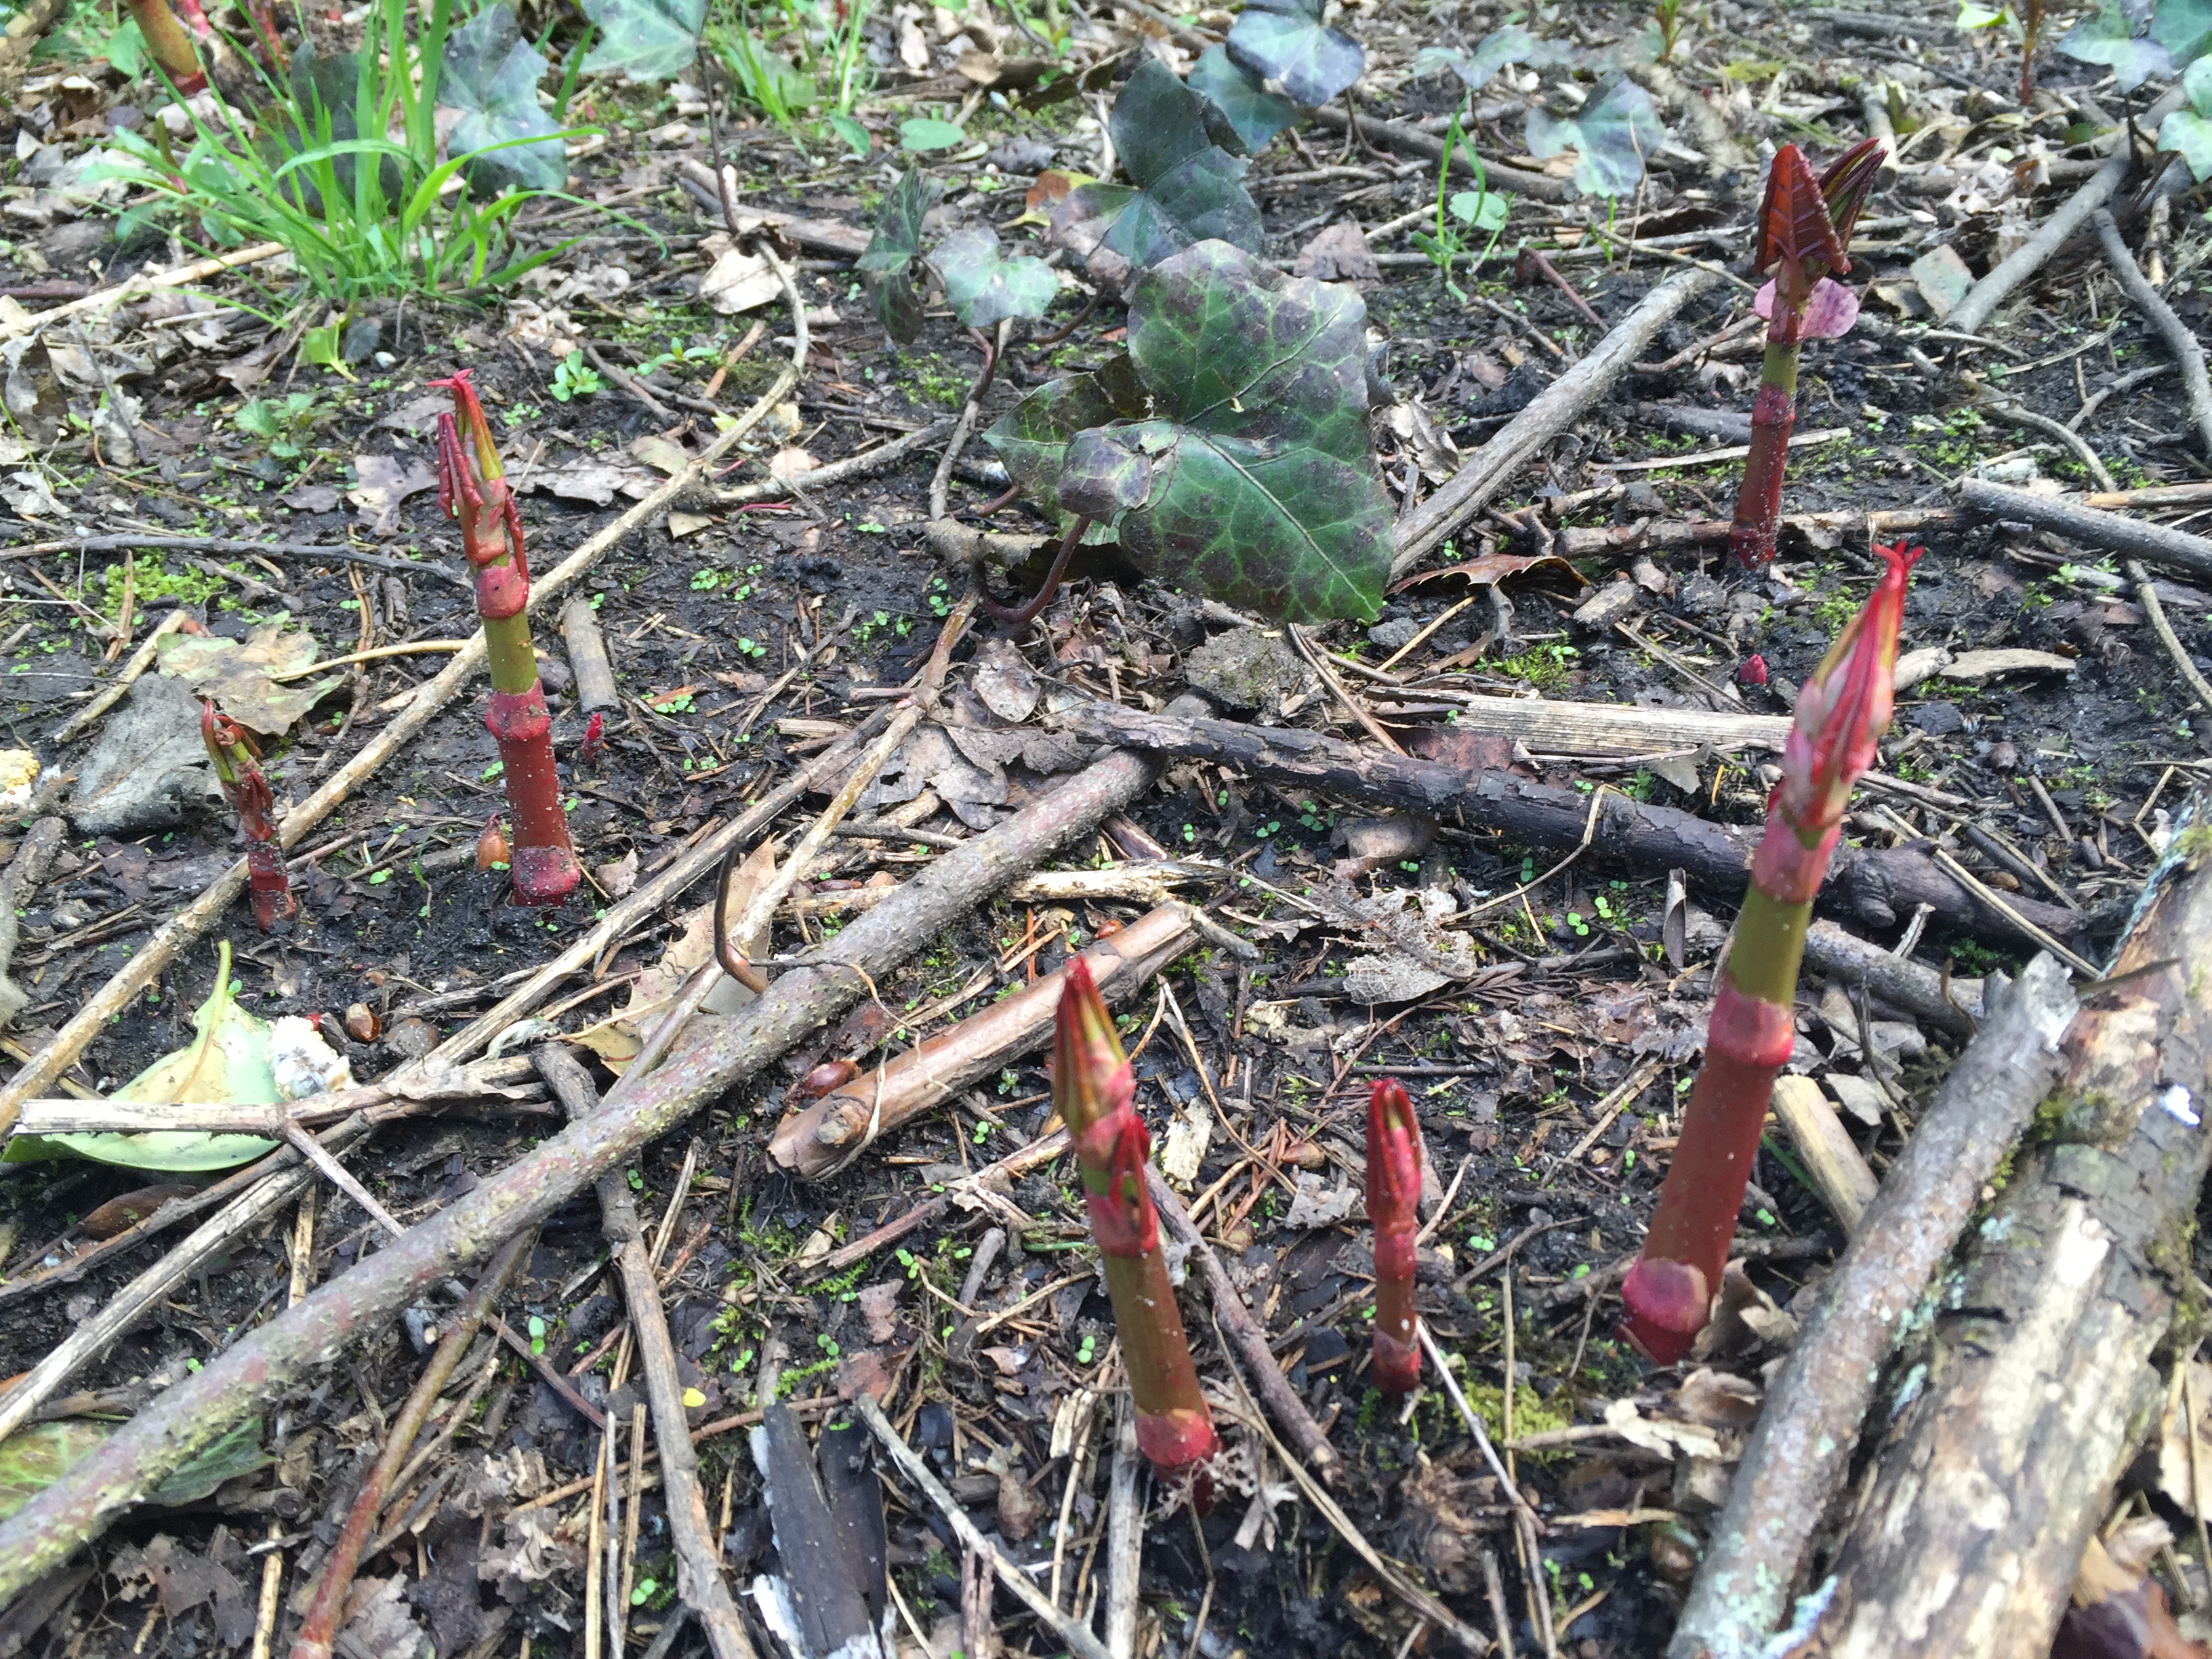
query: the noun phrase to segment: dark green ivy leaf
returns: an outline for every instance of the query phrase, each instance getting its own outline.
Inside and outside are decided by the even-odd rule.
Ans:
[[[2169,73],[2173,61],[2164,46],[2149,37],[2137,35],[2136,21],[2118,0],[2106,0],[2097,14],[2076,23],[2057,43],[2057,51],[2078,61],[2108,66],[2114,70],[2117,88],[2123,93],[2131,91],[2151,76]]]
[[[1055,497],[1068,511],[1116,513],[1121,544],[1148,575],[1279,619],[1372,618],[1378,611],[1392,548],[1389,508],[1374,468],[1365,427],[1365,307],[1352,289],[1291,277],[1220,241],[1206,241],[1166,260],[1136,278],[1130,300],[1129,359],[1156,411],[1154,418],[1080,433],[1068,441]]]
[[[1058,293],[1057,276],[1042,260],[1025,255],[1004,256],[997,233],[988,227],[976,227],[953,233],[939,244],[929,258],[945,283],[947,298],[963,325],[984,329],[1011,317],[1042,318]]]
[[[1485,35],[1472,52],[1438,45],[1424,47],[1413,60],[1413,74],[1419,77],[1447,69],[1455,73],[1470,91],[1486,86],[1501,69],[1516,63],[1534,69],[1572,61],[1576,55],[1573,46],[1534,36],[1520,24],[1510,24]]]
[[[923,220],[942,190],[917,169],[909,169],[888,194],[868,245],[856,264],[868,287],[875,313],[894,339],[906,344],[918,337],[922,323],[922,301],[914,279]]]
[[[1026,397],[982,435],[999,454],[1011,477],[1033,501],[1052,501],[1061,474],[1066,447],[1075,434],[1120,419],[1136,419],[1148,412],[1147,400],[1126,354],[1119,354],[1095,372],[1056,379]]]
[[[1234,62],[1222,46],[1210,47],[1193,66],[1187,83],[1215,104],[1231,124],[1247,152],[1255,154],[1295,118],[1296,108],[1288,100],[1266,90],[1261,81]]]
[[[463,168],[473,190],[489,196],[507,186],[557,191],[566,185],[566,155],[550,113],[537,103],[537,88],[547,68],[546,59],[523,40],[511,7],[501,3],[486,8],[447,36],[439,86],[440,101],[464,112],[448,136],[448,155],[471,157]]]
[[[1324,105],[1352,86],[1364,70],[1364,49],[1341,31],[1323,23],[1324,0],[1251,0],[1227,36],[1228,54],[1255,75],[1279,82],[1295,102],[1311,108]]]
[[[1188,88],[1158,60],[1147,58],[1126,83],[1109,116],[1109,131],[1118,156],[1136,187],[1088,183],[1069,192],[1054,210],[1051,240],[1093,263],[1103,249],[1117,258],[1098,264],[1093,274],[1117,285],[1129,269],[1140,270],[1201,240],[1222,240],[1255,253],[1261,248],[1261,224],[1258,209],[1241,183],[1246,164],[1224,145],[1243,145],[1225,113],[1208,98]]]

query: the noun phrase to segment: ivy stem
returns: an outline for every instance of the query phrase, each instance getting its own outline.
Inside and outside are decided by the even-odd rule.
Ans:
[[[1086,296],[1084,305],[1072,319],[1056,331],[1034,339],[1029,343],[1040,348],[1053,347],[1063,343],[1091,316],[1098,303],[1099,296],[1096,291]]]
[[[988,391],[994,377],[999,358],[996,343],[991,335],[980,328],[970,328],[966,331],[978,344],[983,354],[983,361],[980,374],[965,401],[970,404],[979,404]]]
[[[981,594],[979,579],[979,602],[984,610],[995,619],[1012,627],[1025,626],[1037,617],[1056,592],[1073,552],[1092,520],[1089,515],[1079,515],[1067,530],[1038,592],[1026,604],[1018,608],[1005,607]]]

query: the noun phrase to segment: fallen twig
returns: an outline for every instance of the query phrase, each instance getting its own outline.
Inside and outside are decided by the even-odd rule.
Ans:
[[[1678,272],[1655,285],[1625,319],[1462,464],[1458,472],[1400,524],[1390,572],[1395,580],[1469,520],[1533,454],[1580,418],[1646,350],[1661,329],[1692,300],[1722,280],[1712,272],[1699,270]]]
[[[2049,1098],[2063,1109],[2055,1133],[2021,1154],[1989,1214],[1970,1232],[1966,1259],[1945,1285],[1942,1317],[1910,1322],[1911,1346],[1893,1361],[1893,1374],[1913,1377],[1882,1423],[1881,1449],[1862,1474],[1867,1495],[1831,1565],[1835,1583],[1814,1639],[1824,1651],[1979,1659],[2046,1651],[2086,1542],[2111,1510],[2112,1486],[2166,1393],[2152,1358],[2190,1292],[2189,1263],[2172,1252],[2190,1227],[2212,1151],[2204,1126],[2208,1024],[2191,970],[2212,939],[2212,878],[2191,864],[2205,800],[2199,795],[2184,810],[2106,985],[2088,988],[2064,1042],[2065,1071]],[[1755,1540],[1756,1569],[1783,1577]]]
[[[1942,321],[1946,330],[1969,335],[1978,333],[2000,304],[2039,270],[2116,193],[2133,167],[2133,144],[2124,128],[2112,154],[2073,195],[2051,213],[2027,241],[2010,253],[1976,283]],[[2147,130],[2155,130],[2165,116],[2185,104],[2185,95],[2178,85],[2135,120]]]
[[[585,714],[620,708],[620,695],[604,636],[590,596],[577,593],[562,608],[559,625],[575,683],[578,711]]]
[[[245,553],[264,558],[286,557],[359,565],[408,575],[426,574],[473,590],[469,575],[437,563],[363,552],[347,546],[304,543],[259,541],[228,537],[112,534],[52,539],[11,548],[7,557],[32,556],[58,551],[73,552],[171,550],[191,552]]]
[[[291,1650],[291,1659],[330,1659],[342,1608],[381,1508],[392,1492],[394,1476],[407,1462],[414,1443],[439,1396],[485,1319],[493,1303],[535,1238],[535,1230],[526,1229],[500,1249],[453,1317],[398,1415],[392,1420],[383,1452],[356,1497],[339,1535],[322,1568],[320,1579]]]
[[[289,252],[283,243],[271,240],[152,275],[142,275],[46,311],[10,322],[0,322],[0,342],[37,331],[57,320],[96,308],[111,306],[140,294],[199,282],[228,270],[272,258]]]
[[[29,997],[9,975],[19,939],[21,920],[24,909],[43,881],[68,830],[64,819],[47,816],[33,823],[0,878],[0,1030],[9,1025],[29,1001]]]
[[[733,505],[786,499],[794,495],[793,484],[810,492],[875,475],[946,436],[954,428],[955,418],[946,416],[864,453],[798,474],[791,482],[771,478],[708,492],[707,499],[715,502]]]
[[[223,914],[247,887],[248,868],[243,857],[208,887],[194,902],[166,921],[0,1091],[0,1132],[11,1127],[23,1100],[52,1091],[60,1076],[98,1034]],[[696,459],[532,583],[529,606],[541,611],[631,532],[665,512],[775,408],[800,378],[809,341],[803,303],[788,269],[768,249],[764,252],[782,282],[793,319],[794,356],[769,388]],[[407,708],[283,820],[278,832],[282,846],[291,849],[394,754],[403,750],[483,665],[486,657],[482,629],[444,670],[417,690]]]
[[[1678,809],[1641,803],[1609,789],[1595,799],[1500,771],[1474,770],[1366,749],[1295,727],[1264,728],[1222,720],[1187,719],[1092,702],[1064,715],[1068,728],[1097,740],[1219,762],[1272,782],[1317,789],[1340,797],[1418,811],[1460,827],[1493,830],[1520,846],[1580,847],[1648,868],[1681,868],[1697,883],[1739,897],[1758,830],[1713,823]],[[1994,909],[1917,847],[1838,848],[1821,893],[1826,904],[1850,911],[1869,926],[1887,927],[1924,902],[1943,924],[1980,937],[2020,938],[2013,916]],[[2062,938],[2080,936],[2087,924],[2081,914],[2022,896],[2008,896],[2007,908],[2036,927]]]
[[[1205,1271],[1215,1318],[1224,1330],[1229,1349],[1239,1358],[1255,1390],[1282,1430],[1326,1479],[1333,1479],[1341,1462],[1276,1361],[1267,1335],[1214,1250],[1194,1223],[1182,1200],[1153,1162],[1146,1164],[1147,1184],[1160,1218],[1181,1243],[1194,1251]]]
[[[683,1399],[683,1386],[659,1288],[629,1188],[619,1173],[609,1172],[597,1182],[605,1237],[613,1252],[649,1397],[662,1476],[668,1492],[665,1508],[677,1560],[679,1595],[704,1626],[717,1659],[755,1659],[755,1652],[720,1568],[720,1550],[708,1516]],[[572,1120],[582,1121],[601,1109],[597,1092],[582,1065],[561,1044],[545,1044],[533,1052],[533,1062]]]
[[[548,1213],[643,1146],[759,1073],[994,890],[1125,806],[1155,779],[1155,763],[1135,754],[1108,756],[958,850],[942,855],[889,903],[845,927],[814,965],[788,973],[709,1038],[673,1054],[625,1105],[550,1138],[288,1312],[252,1330],[167,1392],[0,1525],[0,1601],[11,1597],[108,1525],[125,1508],[267,1400],[384,1323],[422,1293]]]
[[[2212,455],[2212,378],[2208,378],[2204,350],[2193,332],[2143,276],[2121,238],[2117,224],[2110,211],[2100,206],[2092,217],[2106,260],[2131,304],[2151,323],[2180,368],[2191,416],[2209,457]]]
[[[2135,586],[2136,595],[2153,629],[2179,672],[2207,714],[2212,714],[2212,689],[2178,638],[2166,615],[2150,574],[2140,561],[2132,559],[2126,562],[2126,574]]]
[[[1980,517],[2051,531],[2078,544],[2206,576],[2212,576],[2212,540],[2151,520],[2134,519],[2060,498],[2041,496],[1970,477],[1959,484],[1959,498],[1966,508]]]
[[[1490,185],[1550,202],[1567,202],[1577,193],[1571,180],[1519,168],[1484,155],[1481,163]],[[1397,123],[1362,113],[1358,119],[1357,136],[1398,153],[1437,161],[1444,155],[1443,140]],[[1305,112],[1317,125],[1341,133],[1352,130],[1349,114],[1330,105]],[[1452,157],[1452,171],[1471,177],[1476,171],[1462,151]]]
[[[772,1135],[768,1152],[778,1164],[808,1178],[819,1178],[846,1167],[879,1136],[934,1107],[1048,1040],[1066,969],[1063,967],[1022,989],[783,1118]],[[1103,996],[1124,997],[1190,947],[1194,934],[1187,906],[1171,900],[1119,932],[1098,940],[1081,953]]]
[[[2028,1122],[2063,1066],[2057,1044],[2076,1007],[2063,970],[2050,957],[2035,957],[1957,1062],[1887,1175],[1784,1363],[1729,1488],[1729,1498],[1668,1650],[1678,1659],[1705,1652],[1755,1651],[1782,1620],[1808,1544],[1849,1468],[1876,1377],[1906,1326],[1901,1312],[1913,1305],[1971,1217],[1989,1176]]]

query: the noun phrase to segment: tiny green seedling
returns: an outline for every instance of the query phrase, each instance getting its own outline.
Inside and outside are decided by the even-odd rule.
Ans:
[[[574,349],[567,354],[557,367],[549,392],[556,400],[565,404],[577,398],[592,395],[605,390],[605,382],[595,369],[586,363],[581,349]]]

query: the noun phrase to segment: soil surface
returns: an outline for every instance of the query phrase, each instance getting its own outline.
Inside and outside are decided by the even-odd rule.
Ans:
[[[1208,860],[1219,878],[1188,895],[1258,949],[1196,948],[1123,1004],[1155,1143],[1326,1430],[1370,1544],[1485,1632],[1503,1616],[1515,1652],[1640,1655],[1662,1650],[1746,1419],[1719,1422],[1720,1459],[1649,1450],[1602,1429],[1613,1402],[1692,1420],[1700,1386],[1653,1368],[1615,1334],[1619,1270],[1634,1255],[1677,1134],[1734,896],[1176,762],[1110,835],[1064,853],[1061,867]],[[78,332],[49,330],[11,372],[0,721],[40,765],[42,811],[74,812],[68,787],[137,699],[68,743],[56,732],[173,610],[218,640],[312,640],[317,659],[466,637],[477,625],[455,529],[438,510],[427,383],[470,369],[520,491],[531,563],[541,571],[708,444],[789,360],[781,301],[734,317],[698,298],[718,222],[677,184],[707,158],[680,92],[589,78],[606,140],[574,165],[571,190],[606,205],[524,244],[581,235],[528,288],[366,301],[347,319],[343,367],[240,363],[277,331],[242,310],[196,330],[142,301]],[[1634,198],[1549,204],[1522,195],[1503,242],[1545,251],[1575,297],[1500,256],[1443,281],[1418,254],[1369,269],[1375,433],[1393,501],[1427,493],[1674,266],[1606,252],[1607,228],[1704,259],[1741,256],[1765,142],[1826,161],[1864,131],[1864,100],[1886,85],[1905,167],[1875,196],[1852,246],[1864,325],[1807,348],[1786,508],[1793,514],[1944,508],[1969,471],[2030,488],[2088,482],[2075,451],[1996,406],[2077,425],[2124,488],[2204,477],[2179,376],[2087,240],[2070,245],[1976,337],[1947,334],[1915,263],[1948,248],[1978,275],[2084,177],[2089,144],[2150,92],[2045,50],[2030,107],[2016,101],[2017,45],[1897,7],[1895,40],[1720,0],[1673,64],[1737,147],[1732,156],[1662,101],[1673,139]],[[264,1019],[300,1015],[367,1081],[421,1055],[568,944],[605,907],[785,777],[921,672],[969,574],[926,545],[934,446],[877,476],[733,505],[711,489],[626,536],[581,581],[617,671],[600,747],[551,616],[537,629],[570,824],[588,885],[556,910],[520,908],[504,868],[478,869],[479,831],[505,808],[497,754],[472,686],[294,850],[295,917],[264,936],[241,902],[84,1053],[73,1084],[105,1095],[192,1038],[230,945],[237,1005]],[[939,935],[877,988],[892,1018],[848,1019],[624,1172],[660,1255],[695,1427],[774,1395],[811,1427],[872,1374],[891,1377],[891,1415],[984,1528],[1082,1609],[1102,1600],[1112,1414],[1122,1387],[1111,1314],[1067,1160],[1023,1176],[1012,1194],[1026,1218],[977,1284],[969,1267],[1005,1216],[957,1208],[827,1275],[810,1265],[1044,1131],[1051,1109],[1041,1049],[819,1182],[766,1154],[796,1084],[822,1060],[872,1059],[1049,973],[1146,907],[994,902]],[[1723,283],[1663,330],[1637,369],[1499,495],[1371,626],[1311,632],[1407,750],[1752,823],[1764,817],[1771,756],[1709,748],[1593,761],[1455,728],[1449,696],[1468,691],[1778,714],[1856,611],[1879,563],[1861,532],[1788,529],[1779,559],[1747,574],[1718,548],[1542,558],[1480,586],[1448,567],[1544,552],[1555,532],[1729,517],[1759,361],[1746,284]],[[2005,523],[1935,522],[1914,576],[1901,649],[2039,653],[1902,694],[1849,835],[1936,840],[1991,886],[2091,913],[2089,955],[2112,937],[2203,772],[2196,708],[2131,584],[2102,552]],[[112,1529],[8,1651],[46,1659],[246,1648],[273,1542],[276,1641],[459,1286],[276,1405],[254,1431],[265,1457],[190,1502],[149,1504]],[[599,1437],[535,1372],[479,1341],[456,1375],[462,1425],[386,1513],[396,1540],[366,1562],[350,1642],[376,1655],[585,1653],[588,1481]],[[1231,1451],[1203,1520],[1147,1478],[1137,1653],[1299,1655],[1446,1651],[1224,1413]],[[898,122],[966,101],[945,223],[994,223],[1009,238],[1046,165],[1096,172],[1099,132],[1080,102],[915,98],[878,26],[877,150],[844,160],[740,111],[726,136],[748,209],[866,228],[898,162]],[[164,824],[69,835],[52,872],[22,903],[9,1053],[28,1054],[239,849],[221,804],[189,799]],[[848,258],[790,246],[812,348],[793,398],[716,483],[839,460],[956,411],[980,365],[975,341],[933,311],[916,343],[888,343]],[[1086,552],[1032,626],[981,623],[953,652],[948,701],[989,728],[978,653],[1048,692],[1160,707],[1207,677],[1194,663],[1237,619]],[[1403,1078],[1420,1114],[1436,1206],[1422,1251],[1422,1315],[1544,1521],[1538,1564],[1449,1401],[1431,1387],[1403,1413],[1368,1383],[1371,1256],[1359,1198],[1367,1089]],[[53,167],[160,100],[97,57],[97,9],[63,18],[30,66],[15,112],[8,282],[110,283],[185,250],[40,195]],[[27,1370],[173,1244],[166,1233],[67,1273],[88,1216],[169,1176],[68,1158],[0,1170],[0,1377]],[[290,1212],[204,1263],[70,1381],[112,1419],[283,1311],[293,1277]],[[1845,1127],[1878,1176],[1957,1040],[1808,974],[1794,1066],[1839,1088]],[[618,1425],[642,1399],[590,1194],[545,1226],[504,1316]],[[1767,1315],[1699,1360],[1755,1398],[1841,1231],[1778,1128],[1762,1146],[1740,1225],[1744,1295]],[[403,1225],[436,1212],[559,1127],[543,1095],[399,1121],[345,1154],[368,1192]],[[1255,161],[1268,255],[1291,261],[1332,223],[1374,228],[1437,197],[1434,162],[1348,149],[1316,125]],[[264,747],[279,805],[300,800],[446,659],[392,653],[331,671],[331,684]],[[1414,123],[1449,113],[1459,83],[1412,76],[1413,52],[1504,22],[1485,7],[1357,6],[1366,110]],[[1377,945],[1305,899],[1441,895],[1473,973],[1395,1000],[1362,1000]],[[934,1510],[887,1474],[896,1641],[959,1649],[963,1551]],[[1081,763],[1069,743],[882,788],[864,816],[933,799],[906,828],[967,836]],[[703,881],[563,985],[521,1043],[618,1017],[709,892]],[[806,1570],[781,1552],[747,1436],[699,1443],[734,1585]],[[1019,325],[985,402],[988,419],[1055,374],[1097,365],[1125,319],[1109,294],[1061,343]],[[641,1652],[677,1615],[672,1547],[656,1486],[627,1546],[628,1643]],[[2123,216],[2192,328],[2207,245],[2193,198]],[[1372,740],[1343,703],[1293,661],[1233,716]],[[2003,940],[1908,917],[1879,939],[1963,979],[2015,967]],[[374,1253],[381,1226],[325,1186],[313,1212],[308,1283]],[[1486,153],[1525,155],[1522,110],[1571,77],[1507,74],[1474,97]],[[932,845],[850,840],[799,891],[908,878]],[[974,445],[951,505],[1036,535],[1052,527]],[[1577,4],[1531,24],[1592,60],[1651,25],[1628,7]],[[112,453],[79,362],[129,379],[136,455]],[[1224,1406],[1247,1411],[1194,1280],[1186,1293],[1200,1373]],[[77,550],[74,536],[239,538],[286,546]],[[1100,63],[1156,26],[1101,12],[1073,49]],[[2174,629],[2200,652],[2212,593],[2161,583]],[[1059,1650],[1002,1591],[992,1614],[1006,1651]],[[548,350],[564,341],[646,377],[645,398]],[[308,395],[272,438],[240,427],[247,401]],[[194,289],[267,311],[283,278]],[[941,75],[955,19],[915,27]],[[385,562],[352,564],[290,550],[344,546]]]

